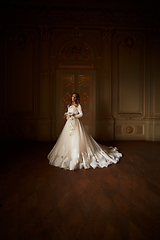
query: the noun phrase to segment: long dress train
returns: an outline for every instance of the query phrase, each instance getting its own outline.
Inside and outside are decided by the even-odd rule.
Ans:
[[[82,109],[80,104],[78,107],[71,105],[68,109],[67,114],[71,117],[67,121],[56,143],[50,152],[47,157],[51,165],[62,168],[66,170],[70,170],[94,168],[101,168],[106,167],[110,164],[117,163],[122,155],[123,154],[119,153],[116,147],[106,147],[102,149],[92,137],[85,129],[83,125],[79,119],[83,114]]]

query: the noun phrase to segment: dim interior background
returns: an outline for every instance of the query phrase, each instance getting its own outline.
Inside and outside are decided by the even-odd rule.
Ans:
[[[100,0],[96,1],[62,1],[8,1],[1,1],[0,16],[0,47],[1,69],[0,94],[0,135],[1,139],[52,141],[56,140],[65,122],[63,116],[70,98],[70,94],[74,91],[79,92],[84,113],[83,122],[86,128],[97,141],[128,140],[143,140],[160,141],[160,69],[159,65],[160,47],[160,24],[159,5],[158,1],[115,1],[109,2]]]
[[[2,163],[0,170],[0,215],[0,238],[6,240],[24,240],[32,239],[39,240],[60,239],[122,240],[160,240],[160,173],[159,150],[160,130],[160,69],[159,65],[160,47],[160,18],[159,3],[155,0],[114,0],[110,1],[96,0],[56,0],[0,0],[0,66],[1,70],[0,81],[0,139],[5,141],[1,143],[0,159]],[[46,157],[58,136],[65,122],[63,116],[73,91],[77,91],[81,96],[81,102],[84,113],[82,120],[85,127],[97,140],[106,144],[116,146],[123,155],[119,163],[106,168],[75,171],[68,171],[50,166]]]

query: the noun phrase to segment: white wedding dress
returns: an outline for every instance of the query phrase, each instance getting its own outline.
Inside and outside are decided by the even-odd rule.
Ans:
[[[122,157],[122,154],[118,152],[116,147],[105,147],[102,149],[92,137],[88,133],[84,128],[83,124],[80,122],[79,118],[83,116],[81,105],[77,107],[73,105],[68,107],[68,112],[67,112],[70,116],[65,125],[56,143],[50,152],[47,157],[51,165],[62,168],[66,170],[70,170],[94,168],[101,168],[106,167],[110,164],[118,162],[120,157]]]

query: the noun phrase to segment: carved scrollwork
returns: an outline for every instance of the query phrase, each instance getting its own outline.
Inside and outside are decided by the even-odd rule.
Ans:
[[[26,33],[22,32],[18,32],[15,36],[10,38],[10,41],[13,41],[14,45],[20,48],[21,49],[25,48],[27,44],[28,40],[28,37]]]
[[[133,37],[129,37],[131,36],[127,37],[126,36],[125,43],[126,47],[131,48],[134,46],[134,41]]]
[[[81,101],[85,104],[89,101],[89,97],[85,91],[82,96],[81,94]]]
[[[126,134],[131,135],[135,132],[135,128],[131,125],[128,126],[127,125],[125,129],[126,133]]]
[[[80,60],[87,61],[89,60],[94,61],[95,59],[94,55],[92,51],[88,45],[86,43],[82,42],[81,42],[76,39],[77,40],[68,43],[63,47],[59,55],[59,60]]]
[[[142,45],[144,41],[143,36],[142,36],[139,34],[119,34],[117,39],[117,43],[119,44],[123,44],[122,45],[128,52],[130,54],[135,50],[138,45]]]
[[[29,47],[29,44],[33,41],[34,37],[32,32],[22,31],[17,32],[15,35],[10,36],[9,41],[20,50],[24,50],[28,45]]]
[[[70,31],[70,36],[78,37],[82,37],[84,34],[84,32],[78,28],[77,27],[73,29]]]
[[[149,40],[160,40],[160,28],[152,27],[153,28],[149,28],[148,31],[149,34],[148,35]]]
[[[68,105],[70,101],[71,97],[71,96],[68,92],[62,97],[64,98],[62,98],[64,102]]]
[[[17,39],[16,40],[18,45],[21,46],[26,44],[27,40],[27,35],[24,33],[20,33],[17,37]]]
[[[18,124],[16,127],[16,133],[19,135],[27,135],[29,126],[26,124]]]
[[[39,32],[40,34],[42,39],[44,40],[48,40],[52,32],[52,28],[41,27],[39,28]]]
[[[135,38],[135,35],[134,37],[129,35],[130,36],[126,36],[123,40],[123,46],[125,47],[129,54],[130,54],[135,50],[137,42]]]
[[[105,41],[109,39],[113,36],[115,30],[114,29],[110,29],[106,28],[107,29],[102,29],[100,32],[101,35],[103,40],[105,40]]]

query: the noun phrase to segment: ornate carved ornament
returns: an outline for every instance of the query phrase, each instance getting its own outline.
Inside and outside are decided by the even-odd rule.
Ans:
[[[84,31],[83,31],[77,27],[73,29],[69,32],[70,37],[71,36],[76,37],[82,37],[84,35]]]
[[[71,95],[67,92],[63,97],[64,98],[62,98],[64,102],[68,105],[69,104],[71,99]]]
[[[8,135],[12,135],[12,134],[21,136],[25,136],[23,137],[31,135],[36,134],[37,130],[37,129],[36,125],[30,122],[29,124],[25,123],[18,123],[12,122],[14,123],[7,123],[6,126],[6,134]]]
[[[149,40],[160,40],[160,28],[152,27],[153,28],[149,28],[148,31],[148,36]]]
[[[130,135],[134,134],[135,132],[135,127],[132,125],[128,125],[124,127],[123,130],[125,133],[125,134]]]
[[[53,30],[52,28],[42,27],[39,28],[39,32],[40,34],[42,39],[44,40],[48,40],[51,35],[51,34]]]
[[[30,32],[21,31],[19,32],[14,35],[10,36],[10,42],[14,42],[12,43],[21,50],[22,50],[27,47],[30,43],[32,40],[33,42],[33,38],[32,34],[34,33]]]
[[[117,39],[117,43],[119,44],[122,43],[122,45],[128,52],[130,54],[134,51],[137,45],[142,45],[144,41],[143,37],[141,35],[137,34],[119,34]]]
[[[115,30],[113,29],[105,28],[107,29],[104,29],[100,30],[100,33],[102,37],[102,39],[106,41],[106,40],[110,39],[113,35]]]
[[[81,96],[81,101],[85,104],[89,101],[89,97],[85,91]]]
[[[15,130],[18,135],[28,135],[29,131],[29,126],[30,125],[26,124],[20,123],[22,124],[19,124],[15,126]]]
[[[85,43],[76,39],[76,40],[70,42],[65,45],[62,49],[59,54],[59,60],[78,60],[89,61],[87,60],[94,61],[95,59],[95,58],[93,53],[89,46]]]

